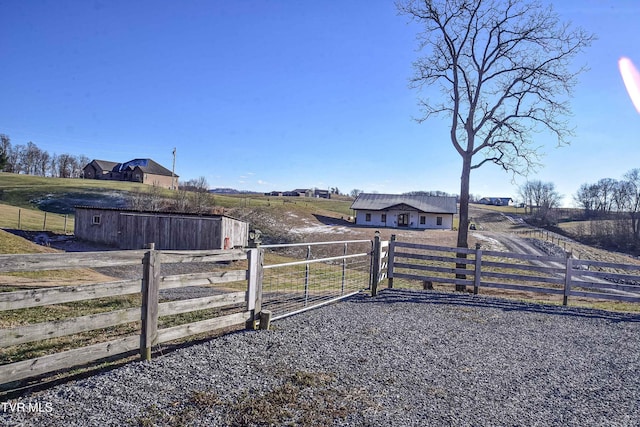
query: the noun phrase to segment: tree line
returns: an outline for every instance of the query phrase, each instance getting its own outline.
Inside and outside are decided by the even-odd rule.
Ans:
[[[525,212],[529,214],[532,221],[542,225],[548,225],[555,224],[557,220],[554,209],[560,206],[562,196],[556,191],[555,186],[552,182],[544,182],[537,179],[532,181],[528,181],[519,188],[519,195],[524,204]]]
[[[82,176],[84,167],[91,161],[86,155],[74,155],[66,153],[58,154],[50,154],[45,150],[41,149],[34,143],[30,141],[26,145],[22,144],[13,145],[8,135],[4,134],[0,134],[0,171],[29,175],[68,178],[77,178]]]
[[[630,245],[637,247],[640,243],[640,169],[635,168],[629,171],[623,175],[622,179],[604,178],[594,183],[588,183],[582,184],[574,197],[575,202],[584,210],[584,219],[591,220],[610,220],[600,222],[589,234],[598,236],[611,243]]]

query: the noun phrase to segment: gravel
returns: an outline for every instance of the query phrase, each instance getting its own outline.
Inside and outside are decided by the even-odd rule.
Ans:
[[[137,362],[88,378],[74,381],[1,404],[0,425],[76,426],[167,425],[273,425],[442,426],[640,426],[640,315],[522,303],[480,296],[405,290],[384,290],[376,299],[360,294],[345,301],[274,322],[272,331],[241,331],[157,357],[150,362]],[[24,404],[22,411],[13,410],[20,403]]]

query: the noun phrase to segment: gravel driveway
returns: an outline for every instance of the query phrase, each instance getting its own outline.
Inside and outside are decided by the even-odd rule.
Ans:
[[[86,379],[74,381],[3,404],[0,421],[5,425],[70,426],[172,425],[220,426],[224,425],[485,426],[640,426],[640,316],[516,302],[480,296],[404,290],[384,290],[376,299],[360,294],[348,300],[275,322],[272,331],[246,331],[235,333],[158,357],[151,362],[138,362]],[[28,405],[41,411],[24,412]],[[23,412],[11,411],[22,403]]]

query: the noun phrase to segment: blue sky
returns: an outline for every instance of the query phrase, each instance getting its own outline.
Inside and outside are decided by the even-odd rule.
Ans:
[[[396,193],[417,190],[459,191],[460,159],[448,140],[447,121],[436,118],[419,125],[412,118],[419,116],[418,93],[407,86],[417,54],[415,36],[418,28],[396,12],[393,1],[372,0],[248,1],[36,1],[0,0],[0,59],[0,133],[8,134],[15,145],[31,141],[51,153],[83,154],[91,158],[118,161],[147,156],[171,168],[173,147],[177,148],[176,170],[182,180],[204,176],[211,186],[263,191],[311,187]],[[598,35],[598,40],[577,60],[591,68],[581,77],[572,101],[576,134],[570,147],[558,148],[551,135],[536,135],[536,143],[544,147],[544,166],[528,178],[553,182],[569,206],[579,185],[606,177],[619,179],[624,172],[640,166],[640,118],[627,95],[616,64],[620,56],[627,56],[640,66],[640,3],[636,0],[566,0],[553,2],[562,17]],[[483,196],[515,196],[524,179],[516,180],[496,166],[486,165],[471,174],[471,193]]]

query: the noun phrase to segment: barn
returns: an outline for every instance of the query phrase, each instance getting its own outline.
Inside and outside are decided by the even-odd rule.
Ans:
[[[74,233],[77,239],[108,245],[121,249],[141,249],[150,243],[155,243],[155,249],[178,250],[228,249],[235,247],[246,247],[248,238],[249,223],[224,215],[208,215],[168,212],[143,211],[122,209],[76,206]]]

